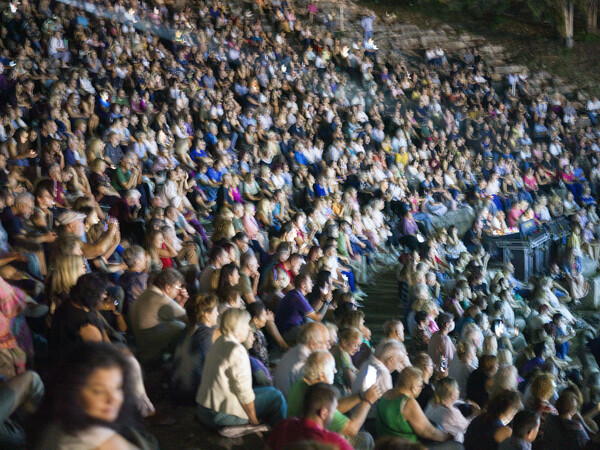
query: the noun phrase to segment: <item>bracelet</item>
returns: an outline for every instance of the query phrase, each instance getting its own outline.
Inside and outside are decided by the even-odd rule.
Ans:
[[[366,402],[370,405],[373,406],[373,402],[372,404],[364,395],[364,392],[359,392],[358,394],[358,398],[359,398],[361,402]]]
[[[361,402],[366,402],[370,405],[372,406],[373,404],[365,397],[363,392],[359,392],[358,396]]]

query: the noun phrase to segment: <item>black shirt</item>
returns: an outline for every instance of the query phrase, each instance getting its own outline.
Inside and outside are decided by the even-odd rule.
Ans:
[[[67,352],[71,348],[82,341],[80,334],[81,328],[87,325],[92,325],[99,329],[102,334],[104,330],[104,325],[96,311],[85,311],[84,309],[74,306],[70,301],[66,301],[59,306],[56,311],[53,318],[49,342],[51,350],[51,354],[61,355]]]

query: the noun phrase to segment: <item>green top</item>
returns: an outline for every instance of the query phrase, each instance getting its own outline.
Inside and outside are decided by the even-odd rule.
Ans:
[[[242,297],[247,294],[254,294],[252,287],[252,281],[249,276],[243,273],[240,273],[240,278],[237,287],[237,289],[239,293]]]
[[[288,406],[287,413],[287,417],[302,417],[304,395],[308,385],[302,380],[300,380],[291,387],[287,400]],[[341,413],[336,409],[333,420],[332,421],[327,428],[330,431],[340,433],[345,427],[349,420],[346,416]]]
[[[112,184],[113,188],[118,191],[121,191],[125,189],[124,186],[129,180],[131,178],[132,174],[130,170],[127,170],[126,173],[120,165],[115,171],[113,175]]]
[[[341,392],[343,397],[351,393],[350,386],[345,386],[343,376],[345,370],[349,369],[356,374],[358,372],[356,368],[353,364],[350,355],[339,347],[337,344],[331,351],[331,355],[332,354],[335,360],[336,368],[336,372],[334,378],[334,384]]]
[[[402,413],[403,406],[409,397],[404,395],[389,399],[381,398],[377,401],[375,416],[377,432],[379,436],[392,436],[401,437],[413,442],[418,442],[418,437],[408,422],[403,418]]]
[[[344,257],[348,257],[350,256],[344,235],[341,231],[338,236],[337,245],[337,249],[338,255]]]

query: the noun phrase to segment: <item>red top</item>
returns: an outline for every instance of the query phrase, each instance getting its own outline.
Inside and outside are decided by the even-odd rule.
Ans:
[[[160,258],[161,263],[162,261],[163,269],[172,268],[173,266],[173,262],[171,258]],[[163,249],[167,249],[166,245],[164,243],[162,246]]]
[[[338,450],[352,450],[350,444],[338,434],[324,429],[318,424],[306,418],[290,418],[279,423],[274,429],[270,435],[268,442],[269,448],[273,450],[282,450],[292,443],[299,441],[314,440],[322,443],[334,445]]]
[[[285,263],[281,263],[281,262],[276,265],[276,268],[280,268],[286,272],[290,278],[290,282],[293,282],[295,278],[295,275],[285,267]]]

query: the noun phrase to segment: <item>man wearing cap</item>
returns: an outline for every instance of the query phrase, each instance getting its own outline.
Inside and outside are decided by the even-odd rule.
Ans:
[[[58,222],[62,229],[61,231],[65,233],[69,233],[74,235],[81,239],[81,247],[84,258],[91,259],[110,253],[111,254],[120,242],[120,234],[117,222],[109,222],[107,231],[94,244],[88,243],[85,235],[84,222],[87,215],[70,210],[62,213],[58,218]]]

